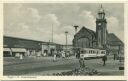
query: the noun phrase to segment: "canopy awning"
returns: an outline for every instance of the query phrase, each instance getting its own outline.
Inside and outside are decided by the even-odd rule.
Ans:
[[[11,49],[9,48],[3,48],[3,51],[11,51]]]
[[[26,52],[26,49],[24,48],[11,48],[12,52]]]

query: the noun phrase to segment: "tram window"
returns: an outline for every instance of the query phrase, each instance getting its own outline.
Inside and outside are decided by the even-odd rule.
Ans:
[[[91,52],[91,50],[89,50],[89,55]]]
[[[91,52],[92,54],[92,49]]]
[[[98,50],[97,53],[98,55]]]
[[[105,54],[105,51],[101,51],[101,54]]]
[[[82,50],[81,53],[84,53]]]
[[[95,53],[94,49],[93,52],[94,53]]]
[[[83,52],[86,53],[86,50]]]

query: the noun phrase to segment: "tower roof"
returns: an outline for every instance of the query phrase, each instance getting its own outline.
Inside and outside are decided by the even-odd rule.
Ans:
[[[102,3],[99,9],[98,13],[104,13],[104,8],[103,10]]]

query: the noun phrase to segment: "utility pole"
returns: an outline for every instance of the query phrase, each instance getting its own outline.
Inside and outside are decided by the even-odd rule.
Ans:
[[[66,39],[66,53],[67,51],[67,37],[68,31],[65,31]]]
[[[52,44],[53,42],[53,23],[52,25]]]

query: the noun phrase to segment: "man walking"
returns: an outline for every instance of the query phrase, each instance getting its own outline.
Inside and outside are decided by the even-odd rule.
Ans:
[[[103,66],[107,65],[106,64],[107,58],[106,54],[105,57],[104,55],[102,59],[103,63]]]

